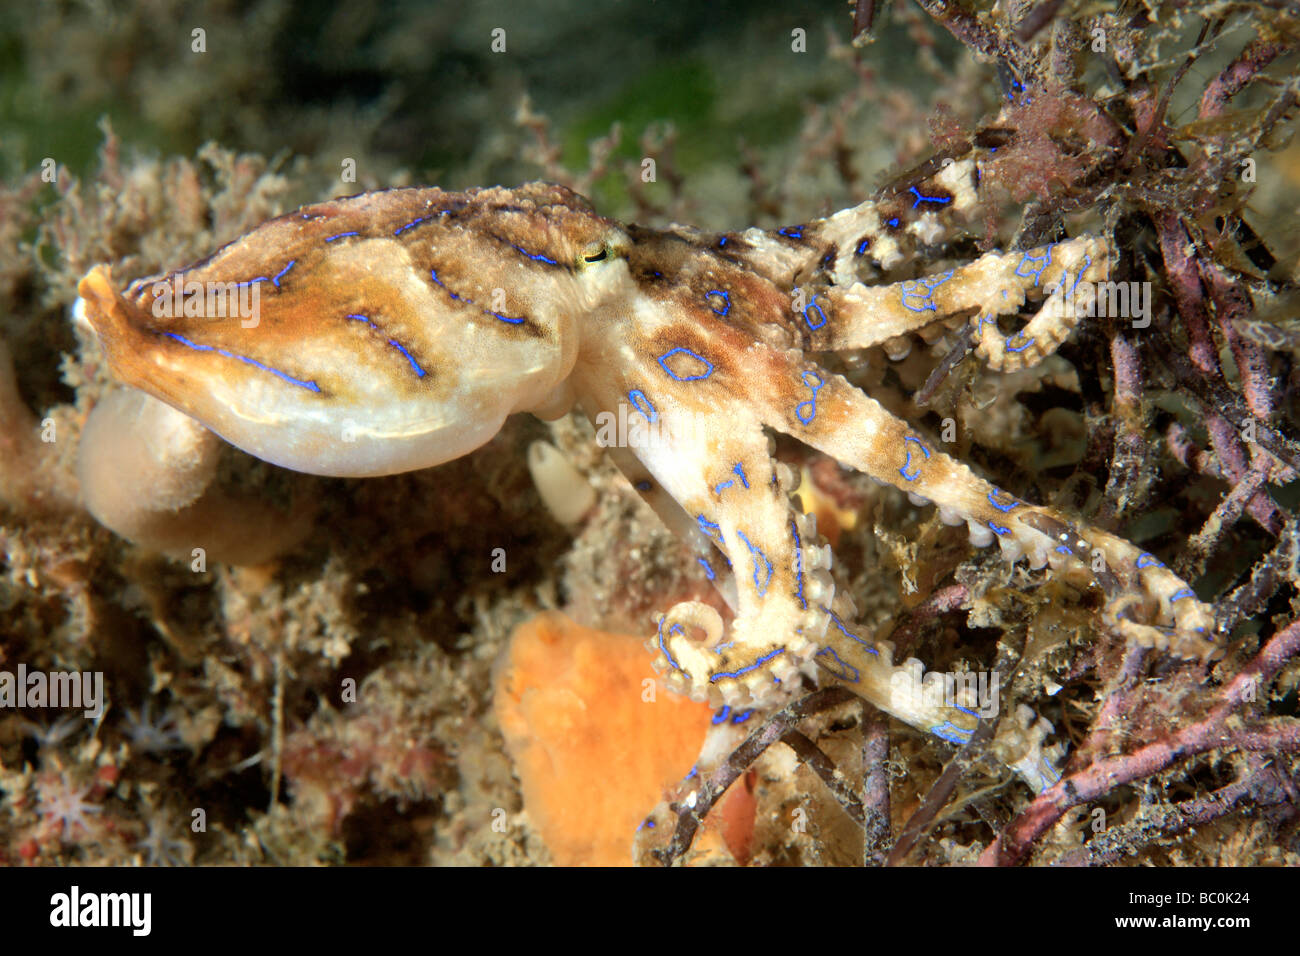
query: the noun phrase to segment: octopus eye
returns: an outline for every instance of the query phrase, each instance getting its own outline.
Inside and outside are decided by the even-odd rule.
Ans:
[[[585,262],[592,263],[603,261],[608,257],[608,248],[603,242],[601,243],[595,243],[590,246],[583,252],[582,257]]]

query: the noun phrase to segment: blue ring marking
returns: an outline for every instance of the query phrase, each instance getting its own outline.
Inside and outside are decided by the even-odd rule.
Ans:
[[[750,719],[755,712],[754,708],[741,713],[737,714],[732,717],[732,721],[733,725],[739,725],[744,723]]]
[[[1051,251],[1055,244],[1050,244],[1045,249],[1041,259],[1030,256],[1028,252],[1022,253],[1022,259],[1013,274],[1021,278],[1028,278],[1031,274],[1034,278],[1034,286],[1038,285],[1043,271],[1051,264]],[[1021,271],[1028,262],[1041,263],[1037,269],[1026,272]]]
[[[1184,599],[1190,598],[1195,599],[1196,597],[1195,593],[1189,588],[1183,588],[1172,595],[1169,599],[1171,603]]]
[[[954,704],[952,708],[970,716],[976,717],[977,719],[981,716],[976,711]]]
[[[687,774],[683,779],[683,782],[692,778],[698,775],[698,764],[694,764]]]
[[[879,656],[879,651],[865,640],[849,631],[834,612],[828,607],[822,605],[822,610],[828,614],[832,622],[844,635],[862,646],[869,653]]]
[[[399,343],[393,339],[389,339],[388,343],[399,350],[408,361],[419,378],[423,378],[427,372],[418,364],[416,359]],[[364,322],[378,331],[379,327],[375,325],[369,317],[363,314],[346,314],[347,318]]]
[[[809,328],[814,331],[818,330],[825,325],[827,321],[827,317],[823,309],[816,301],[815,295],[812,301],[803,309],[803,315]],[[815,324],[809,315],[809,310],[815,310],[820,318],[820,321]]]
[[[897,228],[899,225],[901,220],[897,217],[894,217],[888,220],[887,219],[887,224],[892,227]]]
[[[990,322],[994,324],[995,332],[1000,333],[997,326],[995,317],[990,315],[979,317],[976,333],[977,338],[982,338],[984,325]],[[1003,296],[1006,294],[1004,289]]]
[[[512,317],[487,309],[481,310],[485,314],[490,315],[506,323],[515,325],[524,323],[527,317]]]
[[[912,463],[912,458],[911,449],[906,447],[907,442],[914,442],[922,452],[927,461],[930,457],[930,452],[919,439],[907,435],[904,439],[906,453],[907,457],[904,466],[899,470],[902,477],[909,481],[915,481],[919,475],[920,465],[918,462],[915,470],[909,474],[907,470]]]
[[[661,618],[658,627],[658,639],[660,648],[672,669],[686,673],[675,660],[672,656],[666,645],[663,633],[663,622],[665,618]],[[684,633],[679,625],[673,625],[678,633]]]
[[[652,424],[656,422],[658,418],[658,414],[653,405],[641,390],[637,389],[631,389],[628,394],[629,400],[644,417]],[[645,408],[641,407],[644,402]]]
[[[1079,283],[1082,281],[1085,271],[1091,266],[1092,262],[1090,255],[1085,254],[1085,264],[1080,267],[1078,274],[1073,285],[1070,290],[1070,295],[1072,296]]]
[[[1046,772],[1043,776],[1048,777],[1053,785],[1060,782],[1061,778],[1060,774],[1045,758],[1041,763],[1040,773],[1045,770]]]
[[[944,205],[952,201],[952,197],[935,197],[925,196],[921,194],[918,187],[913,186],[908,189],[916,198],[912,207],[914,209],[918,207],[921,202],[929,202]]]
[[[860,257],[860,256],[864,255],[871,245],[871,238],[869,237],[861,240],[856,249],[856,255]]]
[[[851,683],[858,683],[860,679],[860,671],[855,667],[843,661],[829,645],[813,656],[817,664],[829,673],[833,677]],[[839,666],[839,670],[821,660],[823,655],[830,655],[834,660],[835,664]]]
[[[716,576],[709,562],[703,557],[701,556],[696,559],[704,568],[707,578],[711,581],[715,580]]]
[[[721,723],[725,723],[729,718],[731,709],[729,705],[724,705],[711,719],[711,724],[716,726]]]
[[[656,825],[652,819],[646,818],[638,828],[638,832],[642,829],[654,829]]]
[[[177,333],[171,332],[163,332],[164,336],[171,338],[194,350],[202,352],[214,352],[228,358],[232,358],[273,374],[291,384],[319,393],[321,389],[314,381],[299,379],[279,370],[264,364],[250,357],[240,355],[218,347],[199,344]]]
[[[389,344],[394,347],[404,355],[419,378],[423,378],[426,372],[419,364],[415,358],[400,344],[396,340],[390,339]]]
[[[731,672],[716,672],[710,676],[710,682],[715,683],[722,679],[741,676],[760,667],[773,658],[785,652],[786,648],[781,647],[759,658],[750,664]]]
[[[720,544],[724,543],[720,530],[720,525],[709,521],[702,514],[697,517],[697,523],[701,531],[712,540],[715,540]],[[712,532],[717,532],[716,540],[713,537]]]
[[[906,281],[900,284],[900,294],[901,304],[910,311],[921,312],[928,310],[937,312],[937,307],[931,298],[935,290],[950,279],[955,274],[955,268],[937,277]],[[908,304],[908,298],[919,299],[923,304],[915,307]]]
[[[1058,553],[1069,555],[1073,555],[1073,552],[1069,548],[1064,545],[1058,545],[1055,550]]]
[[[396,230],[393,234],[395,236],[399,236],[403,233],[428,220],[429,217],[421,216]]]
[[[1069,279],[1070,273],[1070,268],[1063,268],[1062,275],[1059,282],[1047,287],[1044,291],[1050,295],[1054,294],[1058,291],[1065,293],[1065,287]]]
[[[802,550],[801,542],[797,528],[797,523],[792,517],[791,525],[794,542],[794,563],[796,578],[796,594],[802,609],[806,609],[808,605],[803,593],[803,573]]]
[[[727,241],[727,236],[721,236],[719,239],[717,244],[719,248],[724,247]]]
[[[325,238],[324,242],[332,242],[339,239],[347,237],[356,236],[360,234],[358,231],[349,231],[333,235]]]
[[[437,276],[436,269],[431,268],[430,273],[432,281],[439,286],[443,288],[452,299],[458,301],[463,301],[468,304],[472,304],[472,300],[468,299],[464,299],[446,286]]]
[[[1031,338],[1026,341],[1023,345],[1017,346],[1010,345],[1010,341],[1015,338],[1023,335],[1023,330],[1008,339],[1004,349],[1008,352],[1012,352],[1016,353],[1021,352],[1034,343],[1035,339]]]
[[[1000,526],[991,521],[987,521],[988,527],[1000,536],[1004,536],[1010,533],[1009,527]]]
[[[968,743],[975,730],[965,730],[953,724],[949,720],[943,723],[930,728],[929,732],[954,744],[961,745]]]
[[[773,573],[773,566],[762,550],[752,544],[744,533],[738,530],[737,534],[749,549],[754,559],[754,565],[753,578],[756,591],[760,597],[765,596],[768,587]],[[766,568],[766,575],[762,583],[759,582],[759,561],[760,557]]]
[[[987,498],[990,504],[1001,512],[1006,513],[1011,511],[1020,504],[1013,496],[999,488],[995,488],[989,492]],[[1000,504],[994,499],[997,494],[1005,495],[1012,500],[1012,504],[1005,506]]]
[[[750,487],[743,469],[742,463],[738,462],[733,469],[733,472],[738,475],[745,490]]]
[[[289,272],[296,263],[296,259],[290,261],[282,270],[270,279],[273,285],[278,289],[280,288],[280,279]]]
[[[678,346],[671,349],[658,357],[657,361],[666,373],[676,381],[685,382],[707,379],[714,371],[714,365],[706,359],[688,348]],[[684,353],[706,366],[706,370],[699,374],[687,376],[680,376],[668,367],[667,360],[676,353]]]
[[[1136,569],[1144,569],[1148,567],[1154,567],[1165,568],[1164,564],[1152,554],[1144,552],[1137,558],[1136,565]]]
[[[805,371],[800,374],[805,387],[809,387],[812,393],[810,398],[796,405],[796,416],[802,424],[808,425],[816,418],[816,396],[820,388],[824,387],[825,383],[818,375],[810,371]],[[806,406],[809,410],[806,415],[803,410]],[[772,481],[775,483],[775,473]]]
[[[714,486],[714,490],[715,494],[721,494],[722,490],[735,484],[734,480],[729,479]]]
[[[236,287],[249,286],[253,285],[259,282],[265,282],[270,281],[270,277],[264,276],[260,276],[248,280],[244,280],[236,283]]]
[[[513,248],[531,260],[538,261],[553,265],[559,265],[557,261],[543,255],[530,253],[522,247],[512,244]]]
[[[720,316],[724,316],[728,315],[731,307],[729,295],[725,290],[712,290],[705,293],[706,300],[713,296],[721,296],[723,305],[721,309],[717,308],[710,304],[711,311]]]
[[[639,491],[644,492],[651,490],[652,486],[651,482],[644,480],[634,483],[634,488]]]
[[[780,235],[795,239],[803,239],[803,225],[791,227],[783,227],[777,231]]]

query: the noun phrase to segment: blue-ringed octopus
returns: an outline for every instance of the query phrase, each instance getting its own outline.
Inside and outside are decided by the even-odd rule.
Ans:
[[[722,233],[625,225],[597,214],[585,199],[562,186],[540,183],[454,192],[403,187],[318,203],[269,221],[194,266],[118,289],[106,266],[95,267],[80,283],[80,312],[95,326],[115,377],[177,409],[244,451],[285,468],[319,475],[375,476],[434,466],[479,448],[513,412],[555,419],[578,405],[590,418],[622,411],[641,427],[625,447],[608,449],[613,460],[666,525],[690,546],[735,615],[728,627],[707,603],[681,602],[660,617],[648,641],[671,688],[720,707],[766,708],[790,697],[798,674],[841,683],[892,716],[955,744],[970,740],[980,716],[966,703],[917,694],[917,662],[894,664],[890,647],[863,636],[850,596],[834,584],[831,549],[790,499],[796,480],[773,456],[771,429],[937,508],[942,522],[967,527],[971,541],[1105,590],[1102,618],[1111,631],[1180,656],[1206,656],[1215,650],[1212,611],[1158,558],[1115,536],[1009,494],[948,455],[936,441],[818,362],[817,354],[874,347],[940,322],[969,334],[979,358],[995,369],[1027,368],[1052,353],[1085,314],[1113,256],[1107,239],[1081,236],[1034,249],[989,253],[953,268],[890,284],[867,284],[862,277],[900,265],[949,234],[977,206],[978,157],[968,156],[923,167],[889,194],[803,225]],[[1031,724],[1022,713],[1005,717],[998,731],[1004,761],[1038,792],[1059,780],[1044,720]],[[204,307],[213,287],[234,297],[256,288],[256,315],[220,317]],[[1018,332],[1000,330],[1024,310],[1033,314]]]

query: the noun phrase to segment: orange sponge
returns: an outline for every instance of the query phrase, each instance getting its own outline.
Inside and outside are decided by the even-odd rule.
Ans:
[[[657,685],[644,638],[596,631],[580,626],[561,613],[541,614],[517,628],[494,676],[494,707],[522,787],[525,807],[558,865],[631,865],[634,832],[658,802],[691,770],[710,724],[711,712],[707,706],[676,695]]]

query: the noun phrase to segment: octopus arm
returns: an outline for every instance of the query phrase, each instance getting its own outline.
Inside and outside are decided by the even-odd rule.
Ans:
[[[1034,365],[1056,350],[1082,318],[1093,313],[1097,287],[1106,278],[1110,252],[1102,239],[1083,237],[1022,252],[987,254],[968,264],[939,273],[888,285],[868,286],[858,282],[846,288],[829,288],[810,297],[810,348],[821,352],[875,346],[938,322],[967,319],[980,356],[994,369],[1007,371]],[[1018,313],[1028,301],[1042,301],[1035,314],[1018,332],[1008,335],[998,329],[997,318]]]
[[[791,694],[791,680],[801,673],[841,681],[866,700],[912,726],[959,745],[970,740],[981,717],[974,700],[934,693],[917,659],[894,664],[891,648],[854,631],[851,602],[835,595],[830,549],[818,539],[814,518],[798,513],[789,497],[795,483],[787,467],[773,461],[761,422],[762,407],[739,382],[754,375],[794,371],[786,354],[754,345],[747,351],[744,376],[730,362],[705,376],[697,365],[668,367],[677,373],[672,389],[663,384],[672,377],[654,373],[658,363],[645,363],[625,381],[592,371],[610,368],[607,362],[580,363],[582,403],[587,409],[613,409],[629,381],[660,384],[659,388],[628,390],[637,415],[658,429],[623,448],[610,449],[615,461],[671,528],[687,527],[686,540],[712,545],[713,555],[700,555],[737,613],[729,628],[714,608],[698,601],[679,602],[660,618],[650,644],[671,688],[719,706],[741,710],[775,704]],[[1038,791],[1059,778],[1041,745],[1046,726],[1005,720],[1006,732],[999,726],[1000,756]],[[715,726],[696,767],[706,774],[726,752],[734,731],[723,721]],[[814,396],[829,376],[821,370],[803,369],[802,385]],[[804,402],[795,417],[815,420],[815,402]],[[643,341],[632,354],[654,354]],[[728,426],[718,428],[719,413]]]
[[[798,389],[774,390],[773,395],[790,394],[784,403],[766,406],[766,423],[837,459],[840,463],[936,505],[945,524],[966,524],[973,542],[982,546],[997,541],[1009,561],[1027,555],[1033,567],[1048,565],[1065,572],[1084,572],[1108,592],[1107,614],[1111,624],[1131,637],[1186,657],[1204,657],[1214,652],[1212,613],[1182,580],[1156,558],[1117,536],[1075,523],[1053,509],[1025,502],[982,479],[839,376],[791,363],[785,374],[789,382],[801,382],[812,397],[797,403]]]
[[[711,607],[694,601],[678,604],[659,620],[652,643],[671,688],[716,705],[743,706],[771,703],[786,696],[785,687],[816,649],[826,619],[816,607],[833,599],[833,586],[829,573],[801,548],[800,529],[807,530],[803,518],[795,513],[759,427],[738,413],[726,432],[667,427],[649,447],[635,448],[636,456],[678,509],[657,508],[675,522],[683,515],[715,551],[704,560],[723,594],[729,596],[737,613],[725,635],[721,616]]]

